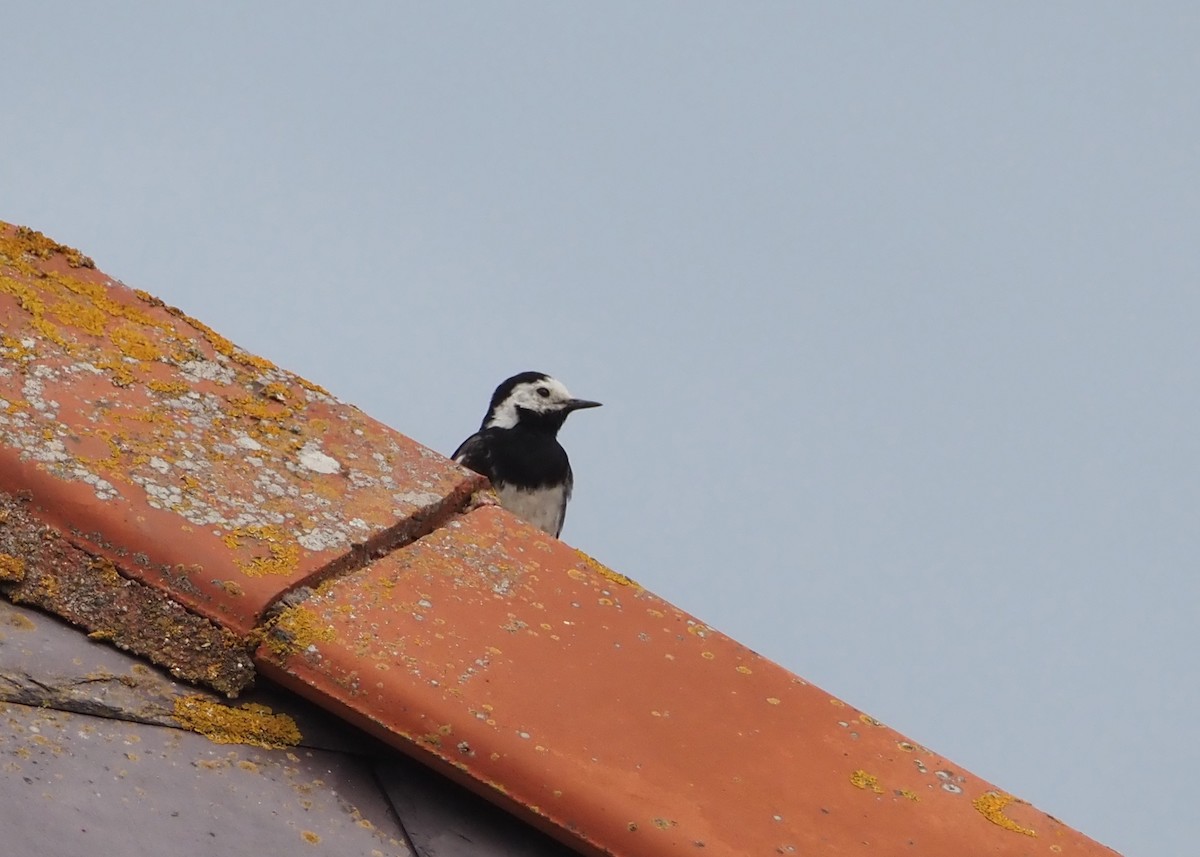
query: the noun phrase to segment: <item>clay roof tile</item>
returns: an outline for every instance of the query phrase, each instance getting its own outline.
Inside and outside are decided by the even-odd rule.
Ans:
[[[3,225],[0,242],[0,588],[155,660],[190,680],[236,695],[258,673],[304,696],[584,853],[623,855],[868,853],[1101,855],[1113,852],[755,653],[620,574],[489,504],[481,480],[303,379],[241,349],[195,320],[103,275],[82,255],[29,230]]]

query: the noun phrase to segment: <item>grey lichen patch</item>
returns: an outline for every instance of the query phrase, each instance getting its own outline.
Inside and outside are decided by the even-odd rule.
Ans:
[[[246,642],[206,619],[192,613],[150,587],[119,575],[111,563],[91,557],[33,518],[18,499],[0,491],[0,555],[20,560],[21,575],[0,576],[0,591],[16,603],[36,606],[87,630],[94,640],[103,640],[167,668],[175,677],[212,688],[231,697],[252,683],[255,673]]]
[[[334,474],[340,472],[342,468],[338,461],[321,450],[319,442],[315,440],[309,440],[300,449],[298,455],[298,462],[305,469],[316,473],[327,474]]]

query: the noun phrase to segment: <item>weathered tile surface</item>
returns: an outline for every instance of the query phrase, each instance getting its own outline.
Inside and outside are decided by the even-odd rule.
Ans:
[[[211,329],[141,291],[130,290],[96,270],[86,258],[31,231],[0,224],[0,490],[29,494],[35,513],[78,546],[112,561],[122,573],[161,588],[186,606],[242,635],[250,631],[257,617],[282,591],[348,565],[419,533],[464,504],[481,480],[295,375],[238,348]]]
[[[110,281],[80,254],[33,232],[0,224],[0,590],[19,602],[45,608],[172,669],[172,674],[234,694],[250,681],[246,646],[261,639],[254,661],[263,672],[582,853],[619,855],[730,854],[1110,855],[1103,847],[771,663],[624,578],[473,495],[483,481],[151,297]],[[483,812],[452,785],[302,706],[224,706],[153,671],[18,606],[0,610],[0,805],[7,846],[37,854],[159,854],[280,853],[554,854],[562,850],[504,816]],[[283,750],[217,749],[182,725],[217,739],[297,745]],[[290,699],[265,687],[251,699]]]
[[[1111,852],[764,659],[576,551],[492,507],[472,513],[408,547],[328,585],[280,620],[293,631],[282,649],[270,639],[257,653],[261,670],[446,771],[474,782],[477,789],[577,846],[619,855],[724,854],[880,853],[1024,855],[1055,847],[1054,854],[1097,855]]]
[[[110,561],[94,558],[68,542],[51,527],[34,518],[28,511],[28,503],[0,490],[0,592],[19,604],[31,605],[53,613],[85,629],[95,640],[104,640],[167,668],[177,677],[212,688],[232,697],[254,682],[255,673],[246,641],[211,621],[187,610],[165,593],[118,574]],[[46,681],[45,665],[37,660],[29,665],[43,671],[29,673],[34,682]]]

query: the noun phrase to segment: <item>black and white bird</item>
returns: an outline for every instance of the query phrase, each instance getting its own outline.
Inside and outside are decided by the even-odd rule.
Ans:
[[[561,533],[567,504],[572,494],[573,476],[567,454],[556,438],[570,412],[601,406],[599,402],[574,398],[561,382],[543,373],[530,371],[508,378],[496,388],[480,429],[461,444],[452,456],[455,461],[489,479],[503,507],[555,537]]]

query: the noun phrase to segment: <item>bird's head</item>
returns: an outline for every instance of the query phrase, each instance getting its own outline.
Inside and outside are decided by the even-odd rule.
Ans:
[[[601,406],[599,402],[574,398],[561,381],[539,372],[526,372],[511,377],[498,386],[493,395],[488,412],[481,428],[513,428],[520,424],[532,427],[541,426],[556,431],[572,411]]]

